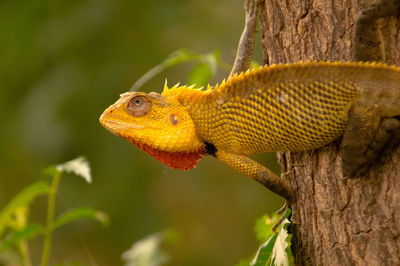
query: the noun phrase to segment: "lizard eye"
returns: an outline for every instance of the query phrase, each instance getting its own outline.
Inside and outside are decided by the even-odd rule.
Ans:
[[[127,106],[127,110],[134,116],[142,116],[146,114],[150,109],[151,103],[150,101],[147,97],[143,96],[135,96],[137,97],[133,97],[129,102]]]

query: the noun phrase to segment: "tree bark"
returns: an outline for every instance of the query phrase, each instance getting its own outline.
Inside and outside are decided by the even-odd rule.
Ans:
[[[340,139],[333,143],[317,150],[302,152],[285,152],[278,155],[284,173],[296,195],[296,199],[293,205],[292,250],[296,265],[400,265],[400,149],[397,141],[393,140],[385,149],[363,177],[344,179],[341,172],[341,159],[339,153]],[[303,0],[297,1],[265,0],[261,12],[263,64],[287,63],[309,60],[350,61],[355,21],[359,12],[376,1],[346,0]],[[398,17],[383,19],[382,28],[386,50],[387,64],[400,65],[400,29]]]

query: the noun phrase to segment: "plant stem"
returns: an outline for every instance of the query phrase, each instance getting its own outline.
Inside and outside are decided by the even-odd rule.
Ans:
[[[28,246],[27,241],[20,241],[18,244],[18,248],[20,252],[22,260],[22,265],[25,266],[32,266],[32,264],[30,258],[30,254]]]
[[[41,262],[41,266],[47,266],[49,261],[50,253],[52,238],[52,232],[53,228],[52,227],[54,218],[55,210],[55,205],[56,195],[61,176],[61,172],[57,171],[53,178],[51,187],[48,196],[48,201],[47,218],[45,231],[44,236],[44,242],[43,246]]]

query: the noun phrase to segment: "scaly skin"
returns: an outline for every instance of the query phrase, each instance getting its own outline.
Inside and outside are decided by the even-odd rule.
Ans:
[[[126,139],[172,168],[187,170],[194,167],[201,156],[207,153],[226,163],[243,174],[259,182],[290,201],[294,198],[288,185],[263,166],[247,157],[251,154],[270,151],[300,151],[313,149],[324,146],[341,136],[345,129],[349,111],[353,104],[362,99],[373,99],[379,117],[389,117],[400,115],[400,109],[396,103],[400,98],[400,68],[374,63],[302,62],[293,64],[266,66],[234,76],[213,88],[208,86],[207,90],[202,91],[183,86],[169,89],[165,86],[163,94],[134,92],[123,94],[119,100],[105,111],[100,118],[101,124],[116,135]],[[147,112],[133,115],[127,106],[138,96],[144,97],[149,103]]]

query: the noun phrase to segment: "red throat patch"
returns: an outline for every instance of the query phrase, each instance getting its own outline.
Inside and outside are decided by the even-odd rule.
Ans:
[[[131,141],[133,144],[150,155],[164,164],[174,169],[187,170],[194,168],[202,157],[205,152],[201,150],[197,151],[189,152],[168,152],[154,149],[149,146],[145,144],[141,144]]]

